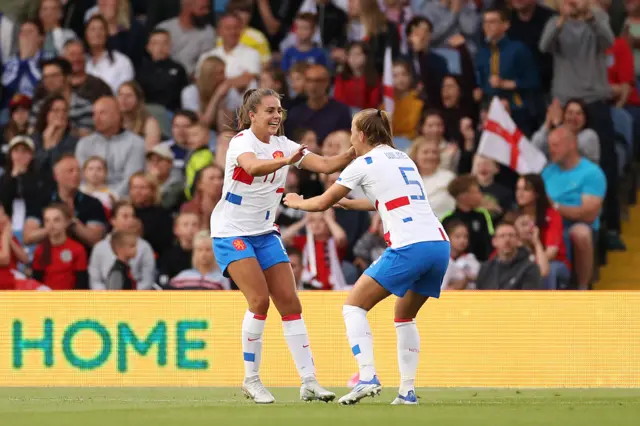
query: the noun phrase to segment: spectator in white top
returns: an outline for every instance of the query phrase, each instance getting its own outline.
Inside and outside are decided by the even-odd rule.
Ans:
[[[241,93],[248,89],[257,87],[257,81],[261,68],[261,61],[259,53],[255,50],[240,43],[242,32],[242,22],[236,14],[225,14],[220,19],[218,23],[218,32],[222,40],[222,46],[217,47],[202,55],[199,62],[211,56],[217,56],[225,62],[225,74],[231,87]]]
[[[430,205],[435,215],[439,218],[455,208],[455,200],[449,193],[447,188],[450,182],[455,178],[455,174],[449,170],[440,167],[440,162],[441,158],[440,154],[439,145],[435,140],[429,140],[423,137],[416,138],[410,147],[409,154],[410,158],[416,163],[419,172],[422,177]]]
[[[111,233],[94,246],[90,257],[88,269],[89,275],[89,285],[91,290],[106,290],[107,288],[105,284],[116,258],[111,245]],[[132,275],[137,284],[136,289],[141,290],[150,289],[154,283],[155,273],[155,259],[153,251],[148,242],[138,236],[136,256],[129,263]],[[135,233],[139,228],[133,206],[127,201],[118,201],[113,207],[111,222],[113,232],[120,231]]]
[[[181,0],[181,6],[180,13],[177,17],[161,22],[156,28],[164,29],[170,33],[172,44],[171,58],[183,65],[189,75],[193,74],[196,68],[196,64],[200,56],[215,44],[215,31],[208,22],[211,3],[211,0]]]
[[[144,140],[139,136],[123,128],[123,122],[118,103],[114,97],[105,97],[98,100],[94,105],[94,121],[96,131],[78,142],[75,155],[82,164],[91,156],[99,156],[106,160],[108,167],[108,188],[118,196],[125,196],[128,191],[128,180],[134,173],[144,170],[145,164],[145,151]]]
[[[61,27],[60,23],[62,18],[62,7],[61,0],[42,0],[40,4],[38,15],[45,31],[45,38],[43,48],[44,51],[53,55],[59,55],[62,51],[63,47],[67,41],[78,37],[71,29]]]
[[[122,82],[123,83],[134,79],[134,69],[132,63],[128,57],[117,51],[107,49],[108,25],[106,20],[100,15],[95,15],[88,20],[85,31],[85,36],[89,49],[89,56],[87,60],[86,72],[101,79],[108,84],[112,91],[116,94]]]

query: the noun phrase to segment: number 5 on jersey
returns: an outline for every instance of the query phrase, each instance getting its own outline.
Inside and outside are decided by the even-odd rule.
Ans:
[[[410,195],[411,200],[424,200],[426,199],[422,185],[420,181],[413,180],[409,180],[408,176],[407,176],[406,172],[416,172],[413,167],[398,167],[401,173],[406,185],[416,185],[420,191],[420,195]]]

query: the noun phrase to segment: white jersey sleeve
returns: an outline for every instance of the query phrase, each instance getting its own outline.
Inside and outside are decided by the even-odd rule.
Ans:
[[[250,152],[255,154],[256,152],[254,144],[250,138],[244,137],[236,137],[231,140],[229,146],[227,153],[227,159],[230,159],[235,166],[239,165],[237,160],[240,155]]]
[[[361,157],[355,160],[344,169],[340,175],[336,182],[352,190],[360,186],[363,186],[367,177],[366,160]]]

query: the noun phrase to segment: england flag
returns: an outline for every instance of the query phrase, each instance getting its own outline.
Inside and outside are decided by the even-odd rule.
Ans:
[[[477,153],[494,160],[501,164],[505,165],[520,174],[534,173],[539,174],[547,163],[544,153],[534,146],[518,128],[498,98],[494,97],[491,102],[486,123],[480,141]]]

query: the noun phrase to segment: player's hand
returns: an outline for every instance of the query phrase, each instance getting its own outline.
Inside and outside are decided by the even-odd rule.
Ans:
[[[352,145],[347,152],[347,153],[352,160],[355,160],[353,159],[357,158],[357,154],[355,149]]]
[[[497,75],[492,75],[489,79],[489,85],[493,88],[500,88],[502,79]]]
[[[290,193],[286,194],[283,201],[286,206],[291,208],[298,209],[301,204],[302,200],[303,202],[303,198],[301,195],[293,193]]]
[[[349,210],[348,204],[348,200],[347,198],[343,198],[335,204],[334,205],[333,207],[336,208],[340,208],[345,210]]]
[[[285,159],[286,161],[286,165],[292,165],[298,162],[302,159],[304,155],[304,151],[307,149],[307,145],[300,145],[300,146],[295,153]]]

